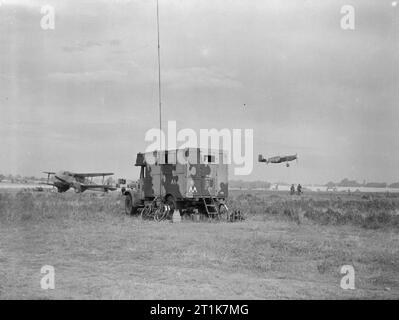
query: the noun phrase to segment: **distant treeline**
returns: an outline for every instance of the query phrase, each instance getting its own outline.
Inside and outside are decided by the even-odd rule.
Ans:
[[[47,175],[43,174],[43,176],[41,177],[29,176],[15,175],[7,174],[9,175],[0,174],[0,183],[1,181],[5,181],[13,183],[19,183],[24,184],[42,182],[46,182],[47,180]],[[105,181],[106,184],[113,184],[117,181],[112,177],[108,177]]]
[[[234,180],[230,180],[229,182],[229,186],[230,188],[243,189],[256,189],[260,188],[265,189],[269,189],[271,185],[271,183],[264,181],[250,181]]]
[[[399,188],[399,182],[388,184],[384,182],[367,182],[360,183],[354,180],[350,180],[346,178],[338,182],[329,182],[324,185],[330,188],[337,187],[363,187],[384,188],[388,187],[393,188]],[[230,188],[245,189],[269,189],[273,185],[290,185],[284,182],[272,183],[265,181],[258,180],[254,181],[230,180],[229,185]],[[39,178],[34,176],[8,175],[0,174],[0,182],[4,180],[14,183],[26,183],[38,181],[46,181],[48,177],[41,177]]]
[[[335,183],[331,181],[324,185],[330,188],[339,187],[361,187],[384,188],[389,187],[392,188],[399,188],[399,181],[391,184],[376,182],[367,182],[359,183],[354,180],[350,180],[345,178],[339,182]],[[229,188],[242,189],[269,189],[273,185],[289,185],[288,183],[280,182],[276,183],[272,183],[264,181],[251,181],[233,180],[229,180]]]
[[[9,175],[0,174],[0,182],[4,180],[14,183],[25,183],[37,181],[46,181],[47,179],[47,177],[42,177],[38,178],[34,176],[29,176],[15,175],[7,174]]]
[[[388,187],[393,188],[399,188],[399,182],[391,183],[393,184],[388,184],[384,182],[367,182],[360,183],[354,180],[350,180],[346,178],[336,183],[330,181],[325,185],[328,187],[363,187],[384,188]]]

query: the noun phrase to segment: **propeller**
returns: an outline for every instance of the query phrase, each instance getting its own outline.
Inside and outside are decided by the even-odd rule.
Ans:
[[[73,183],[72,184],[73,188],[74,188],[76,193],[79,193],[83,191],[82,189],[82,185],[80,183],[76,182],[75,182]]]

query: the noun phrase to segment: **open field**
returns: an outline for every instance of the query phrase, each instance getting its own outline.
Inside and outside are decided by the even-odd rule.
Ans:
[[[167,222],[157,223],[123,215],[123,198],[117,194],[73,193],[60,194],[47,192],[24,192],[0,193],[0,298],[51,299],[229,299],[298,299],[399,298],[399,197],[394,195],[334,194],[311,193],[292,197],[282,192],[246,192],[234,191],[231,195],[230,205],[239,207],[248,213],[246,221],[234,223],[218,223],[183,221],[180,225]],[[344,290],[340,288],[340,266],[350,264],[355,268],[356,290]],[[55,290],[40,289],[41,268],[45,265],[55,266]]]

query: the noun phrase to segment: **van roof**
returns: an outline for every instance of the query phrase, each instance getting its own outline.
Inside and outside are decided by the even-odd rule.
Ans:
[[[152,154],[154,155],[158,153],[162,153],[169,152],[167,153],[190,151],[200,151],[200,153],[220,153],[227,154],[228,151],[223,149],[213,149],[197,148],[191,147],[189,148],[184,148],[172,149],[168,149],[156,150],[138,154]]]

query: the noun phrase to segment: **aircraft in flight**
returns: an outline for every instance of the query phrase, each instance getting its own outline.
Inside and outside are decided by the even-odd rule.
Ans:
[[[53,172],[49,172],[45,171],[48,176],[46,184],[57,188],[58,192],[65,192],[71,188],[72,188],[78,193],[83,192],[87,190],[92,190],[103,191],[107,192],[116,190],[116,187],[104,183],[104,177],[107,176],[113,175],[113,173],[76,173],[68,171],[61,171],[57,173]],[[95,184],[87,178],[100,177],[103,177],[103,184]],[[50,182],[50,176],[54,176],[52,180]]]
[[[286,167],[288,167],[290,166],[289,162],[294,160],[298,160],[297,154],[293,155],[281,156],[277,156],[271,157],[267,159],[265,158],[260,154],[259,154],[258,158],[258,162],[263,162],[267,164],[272,163],[281,163],[285,162],[286,163]]]

